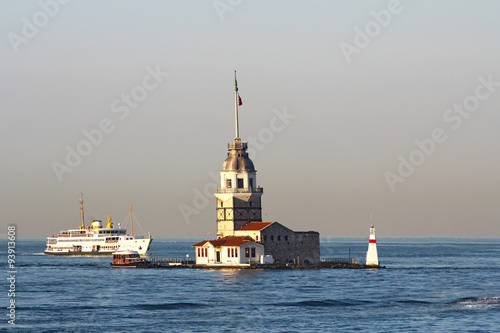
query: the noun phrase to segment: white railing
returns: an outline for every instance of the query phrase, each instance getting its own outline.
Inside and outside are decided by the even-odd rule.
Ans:
[[[355,264],[359,264],[359,260],[356,258],[350,257],[352,258],[340,258],[326,257],[322,257],[321,260],[322,263],[338,263]]]
[[[226,193],[263,193],[263,189],[262,187],[252,188],[223,188],[217,187],[217,190],[216,188],[215,193],[223,194]]]

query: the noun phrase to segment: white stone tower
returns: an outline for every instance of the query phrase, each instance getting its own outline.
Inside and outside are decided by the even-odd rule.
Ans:
[[[379,263],[377,250],[374,225],[372,223],[370,230],[369,242],[368,249],[366,256],[366,265],[375,266],[379,266]]]
[[[236,135],[234,142],[228,143],[228,152],[227,157],[223,164],[220,174],[220,186],[214,191],[217,198],[217,238],[234,235],[234,231],[240,228],[249,222],[261,222],[262,218],[261,197],[263,193],[263,188],[257,187],[256,176],[256,171],[253,164],[247,153],[248,146],[247,142],[242,142],[239,137],[238,114],[238,106],[241,105],[241,100],[238,94],[238,90],[235,71],[235,85],[234,89],[235,99],[235,115]]]

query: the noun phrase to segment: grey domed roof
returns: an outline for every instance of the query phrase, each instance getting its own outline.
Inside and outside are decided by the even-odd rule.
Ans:
[[[252,161],[249,157],[246,151],[247,147],[247,143],[236,140],[234,141],[236,142],[228,144],[228,148],[229,152],[227,157],[223,164],[222,169],[223,172],[230,171],[237,171],[256,172],[254,165]]]

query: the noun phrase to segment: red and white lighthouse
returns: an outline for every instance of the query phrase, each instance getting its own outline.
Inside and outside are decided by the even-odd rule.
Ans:
[[[366,265],[373,266],[379,266],[378,254],[377,249],[375,234],[375,229],[373,224],[372,223],[370,230],[369,242],[368,249],[366,256]]]

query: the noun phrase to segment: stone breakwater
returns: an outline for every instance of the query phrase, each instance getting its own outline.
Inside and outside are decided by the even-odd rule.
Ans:
[[[191,262],[174,263],[162,262],[155,262],[147,261],[143,268],[180,268],[203,269],[364,269],[385,268],[385,266],[377,266],[354,263],[323,263],[314,265],[300,264],[254,264],[242,266],[227,266],[221,265],[213,266],[197,265]]]

